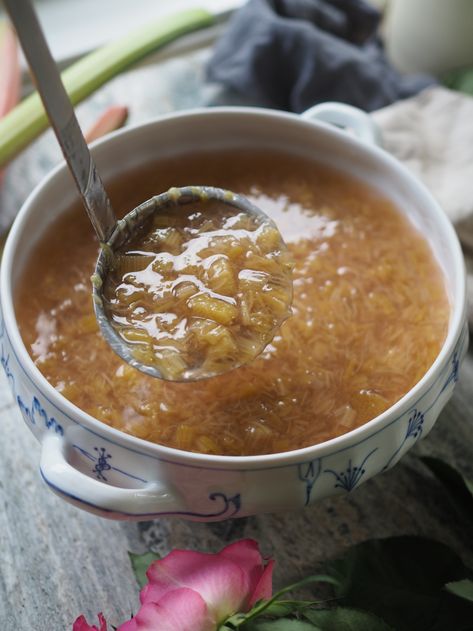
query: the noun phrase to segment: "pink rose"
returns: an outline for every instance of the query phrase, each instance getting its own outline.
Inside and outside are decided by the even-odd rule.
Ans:
[[[107,631],[107,624],[101,612],[100,614],[99,612],[98,617],[100,625],[100,629],[95,626],[90,626],[83,615],[76,619],[73,625],[73,631]]]
[[[246,539],[227,546],[217,554],[210,554],[181,550],[174,550],[164,558],[151,564],[147,571],[148,583],[141,592],[140,597],[142,605],[134,618],[119,627],[118,631],[198,631],[213,631],[227,618],[235,613],[248,611],[258,600],[270,598],[272,593],[272,581],[273,561],[265,562],[255,541]],[[79,628],[73,631],[83,631]]]

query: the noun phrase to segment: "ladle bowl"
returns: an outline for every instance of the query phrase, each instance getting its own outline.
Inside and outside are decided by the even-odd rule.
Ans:
[[[267,216],[264,212],[249,201],[246,197],[224,189],[207,186],[187,186],[185,187],[173,188],[144,202],[125,215],[123,219],[118,220],[114,229],[107,242],[102,245],[92,280],[93,290],[93,299],[95,314],[103,336],[114,352],[127,362],[131,366],[150,376],[162,379],[166,378],[155,364],[148,364],[138,360],[134,352],[133,344],[127,343],[112,324],[105,307],[106,300],[103,293],[105,281],[116,259],[116,251],[130,241],[139,233],[140,229],[148,220],[164,211],[193,203],[214,201],[244,213],[277,230],[275,222]],[[171,380],[184,382],[197,380],[202,377],[185,376]],[[235,368],[241,366],[243,361],[233,364]],[[285,247],[284,243],[281,237],[281,246]],[[228,368],[219,373],[226,372]]]

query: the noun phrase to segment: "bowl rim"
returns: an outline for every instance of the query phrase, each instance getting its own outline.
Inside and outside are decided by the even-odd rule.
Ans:
[[[323,442],[290,451],[268,454],[241,456],[215,455],[186,451],[141,439],[110,426],[87,413],[68,400],[53,387],[34,364],[21,337],[15,315],[11,277],[11,273],[17,244],[23,233],[23,225],[34,210],[36,197],[67,172],[67,165],[62,161],[42,179],[28,196],[17,215],[5,245],[0,270],[0,302],[3,312],[4,327],[19,365],[29,379],[46,399],[72,421],[104,439],[142,455],[150,456],[162,461],[178,463],[191,462],[194,466],[205,465],[209,468],[246,469],[251,466],[256,469],[285,466],[295,462],[303,462],[345,450],[361,443],[401,418],[425,393],[426,388],[439,377],[461,334],[466,316],[466,271],[460,244],[453,226],[445,213],[426,187],[396,159],[378,146],[363,143],[340,129],[323,122],[303,118],[299,115],[272,109],[241,106],[221,106],[209,108],[198,108],[161,115],[143,123],[128,126],[92,143],[91,148],[93,153],[105,145],[112,145],[118,138],[151,129],[170,120],[185,118],[216,117],[242,115],[298,124],[309,129],[318,128],[320,133],[328,134],[360,150],[371,153],[388,168],[393,170],[413,187],[417,198],[426,202],[436,222],[441,227],[454,259],[454,273],[459,279],[457,296],[452,308],[447,336],[437,357],[422,378],[400,399],[381,414],[351,431]]]

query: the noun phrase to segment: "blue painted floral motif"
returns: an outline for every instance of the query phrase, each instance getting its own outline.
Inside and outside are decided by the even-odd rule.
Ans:
[[[0,352],[0,362],[2,366],[8,381],[9,381],[12,392],[15,393],[15,378],[10,368],[10,355],[6,351],[4,345],[2,341]],[[0,313],[0,339],[3,339],[5,336],[5,327],[4,320]]]
[[[331,469],[326,469],[323,473],[331,473],[336,478],[335,488],[341,488],[349,492],[355,488],[367,470],[363,467],[368,460],[377,449],[376,447],[365,457],[360,465],[352,466],[352,461],[350,458],[347,469],[339,473]]]
[[[10,386],[13,392],[15,391],[15,379],[13,374],[10,368],[9,361],[10,363],[10,355],[6,353],[3,342],[1,346],[0,357],[0,361],[1,365],[10,384]],[[3,337],[3,330],[2,335]]]
[[[226,518],[230,518],[236,515],[241,510],[241,496],[239,492],[233,496],[228,498],[223,492],[216,492],[209,495],[209,499],[213,501],[222,500],[223,504],[221,511],[213,514],[187,513],[174,513],[177,515],[181,514],[182,515],[200,517],[220,517],[224,515]]]
[[[404,441],[411,437],[415,439],[419,438],[422,434],[424,421],[424,413],[423,413],[416,409],[414,409],[409,419],[408,424],[406,435]]]
[[[20,396],[17,396],[17,402],[21,412],[26,422],[28,422],[33,425],[43,425],[48,430],[52,429],[58,434],[63,435],[64,433],[63,427],[53,417],[49,417],[37,397],[34,397],[30,408],[25,404]]]
[[[321,463],[321,459],[315,459],[307,463],[303,463],[298,465],[298,476],[301,481],[305,483],[305,507],[309,504],[313,487],[320,474],[322,465]]]
[[[383,471],[389,468],[392,463],[403,447],[407,440],[411,438],[415,440],[419,438],[422,434],[425,417],[424,413],[415,408],[414,408],[409,418],[405,437],[400,445],[392,455],[385,466],[383,467]]]
[[[107,461],[112,458],[111,454],[107,453],[106,452],[105,448],[94,447],[94,450],[98,453],[98,457],[95,465],[93,471],[96,475],[97,479],[107,481],[107,479],[103,473],[103,471],[107,471],[111,470],[111,466]]]
[[[459,354],[456,350],[453,354],[451,361],[451,371],[445,383],[442,388],[441,393],[452,383],[454,384],[458,381],[460,362]]]
[[[94,447],[95,455],[75,444],[72,446],[90,460],[95,463],[94,467],[92,471],[97,474],[97,478],[103,480],[107,481],[102,472],[105,470],[117,472],[129,478],[142,482],[146,484],[148,481],[142,478],[127,472],[117,467],[110,464],[108,460],[112,459],[112,455],[106,451],[106,449],[102,447]]]

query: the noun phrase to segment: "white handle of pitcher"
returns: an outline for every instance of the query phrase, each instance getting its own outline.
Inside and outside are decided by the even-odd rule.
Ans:
[[[301,114],[302,118],[319,121],[336,126],[352,134],[360,140],[368,144],[381,146],[381,138],[379,129],[374,121],[367,113],[360,109],[353,106],[337,102],[326,102],[314,106],[305,111]]]

